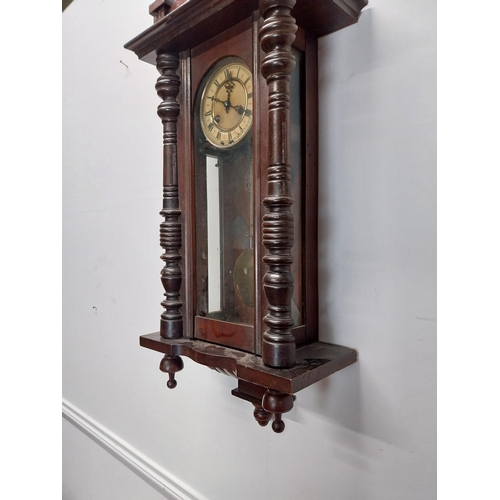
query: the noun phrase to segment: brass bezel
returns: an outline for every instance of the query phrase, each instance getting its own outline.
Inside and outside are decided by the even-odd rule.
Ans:
[[[251,69],[247,66],[243,60],[238,57],[232,56],[227,56],[216,62],[204,76],[202,81],[203,89],[199,103],[199,118],[203,134],[209,143],[219,149],[228,149],[233,147],[240,143],[252,129],[253,125],[253,99],[248,97],[248,91],[246,85],[241,79],[234,77],[231,79],[240,82],[245,92],[245,109],[251,109],[252,113],[250,117],[250,123],[239,137],[231,143],[225,144],[215,141],[207,129],[204,120],[204,104],[207,92],[213,82],[213,78],[218,74],[223,73],[225,69],[231,66],[238,65],[242,67],[250,74],[251,80],[251,92],[253,92],[253,77]],[[241,115],[241,119],[235,126],[230,129],[223,129],[216,124],[214,126],[218,128],[222,133],[226,133],[235,129],[241,124],[246,115]],[[251,99],[251,108],[248,108],[249,99]],[[227,79],[219,84],[223,86]]]

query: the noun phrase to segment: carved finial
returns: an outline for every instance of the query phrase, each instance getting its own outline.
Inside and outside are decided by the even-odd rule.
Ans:
[[[293,408],[294,396],[289,394],[284,394],[274,390],[268,389],[267,390],[262,399],[262,406],[263,410],[273,415],[274,419],[272,425],[273,432],[279,433],[283,432],[285,428],[285,424],[282,419],[282,414],[288,412]]]
[[[154,17],[154,23],[158,22],[161,19],[167,15],[170,11],[174,0],[155,0],[149,7],[149,14]]]
[[[181,371],[184,367],[182,359],[180,356],[173,356],[165,355],[162,359],[160,363],[159,369],[169,375],[169,379],[166,384],[169,389],[173,389],[177,386],[177,382],[175,379],[175,373]]]
[[[261,427],[267,426],[272,417],[272,414],[264,410],[260,404],[254,403],[253,403],[255,408],[253,414],[255,419]]]

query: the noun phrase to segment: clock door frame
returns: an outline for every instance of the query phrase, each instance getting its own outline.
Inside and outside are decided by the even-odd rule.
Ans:
[[[211,39],[189,50],[181,52],[179,69],[181,82],[179,100],[181,107],[179,116],[178,159],[182,236],[182,270],[183,278],[181,288],[182,312],[185,330],[184,337],[197,338],[196,302],[197,298],[196,281],[196,261],[194,155],[194,107],[199,85],[207,71],[222,57],[233,55],[240,56],[252,70],[254,78],[253,90],[254,94],[253,138],[254,234],[255,289],[256,293],[254,326],[251,341],[223,343],[216,337],[230,333],[213,331],[201,336],[204,340],[262,355],[262,336],[266,328],[263,319],[267,311],[267,301],[263,288],[263,280],[267,267],[262,260],[266,250],[262,242],[262,219],[265,209],[262,202],[267,193],[268,145],[268,87],[260,69],[261,63],[265,55],[260,46],[259,31],[263,21],[258,10],[251,16]],[[318,340],[318,246],[317,242],[318,230],[317,220],[318,210],[317,196],[318,190],[317,174],[318,164],[317,40],[299,27],[292,47],[302,53],[303,67],[301,100],[302,112],[302,232],[294,237],[302,241],[302,326],[294,327],[292,331],[297,346],[308,344]]]
[[[256,340],[258,336],[255,325],[259,307],[254,308],[254,322],[252,326],[219,321],[208,318],[202,318],[196,315],[197,295],[196,228],[195,205],[195,170],[194,131],[195,121],[198,117],[194,111],[199,90],[205,76],[212,66],[225,57],[238,56],[251,70],[254,77],[254,96],[256,91],[256,81],[261,82],[255,78],[254,49],[253,16],[244,20],[213,38],[181,54],[181,78],[185,83],[181,90],[181,100],[182,106],[179,119],[182,138],[179,145],[182,157],[179,161],[179,180],[181,192],[188,194],[185,198],[181,198],[181,209],[183,213],[183,240],[186,257],[183,264],[183,285],[180,290],[183,299],[186,336],[203,340],[253,353],[257,350]],[[252,128],[253,140],[253,155],[255,155],[256,119],[254,111]],[[253,169],[254,191],[259,189],[254,168]],[[259,202],[254,195],[253,204],[254,214]],[[257,269],[260,255],[254,255],[254,261]],[[259,238],[255,234],[255,241]]]

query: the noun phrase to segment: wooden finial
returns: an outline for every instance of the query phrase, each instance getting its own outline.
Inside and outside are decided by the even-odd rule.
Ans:
[[[181,356],[173,356],[165,355],[162,359],[159,367],[161,371],[169,375],[169,379],[166,384],[169,389],[173,389],[177,386],[177,382],[175,379],[175,374],[183,369],[184,365]]]

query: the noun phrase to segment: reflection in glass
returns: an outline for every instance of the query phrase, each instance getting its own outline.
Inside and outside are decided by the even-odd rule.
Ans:
[[[208,312],[221,311],[221,267],[220,234],[219,172],[216,157],[207,155],[206,172],[207,200],[207,249],[208,271]]]
[[[254,254],[253,247],[251,247],[242,252],[236,261],[234,269],[234,285],[236,293],[246,306],[254,308]]]
[[[254,325],[254,307],[255,295],[253,197],[252,132],[248,133],[232,147],[219,147],[212,141],[208,141],[199,121],[195,121],[194,137],[197,148],[195,156],[195,227],[196,249],[196,315],[221,321],[250,325]],[[199,116],[201,93],[197,97],[194,116]],[[227,106],[227,113],[237,113],[232,107]]]
[[[254,290],[254,266],[252,208],[252,185],[251,164],[247,155],[252,152],[248,143],[246,148],[214,152],[211,146],[205,155],[205,162],[198,162],[196,176],[197,191],[196,202],[197,272],[198,294],[197,314],[218,320],[249,324],[253,324]]]
[[[292,298],[291,311],[294,322],[296,326],[303,324],[302,305],[303,296],[302,277],[302,238],[303,224],[302,220],[303,206],[302,200],[303,150],[302,106],[303,104],[301,92],[301,80],[303,77],[303,54],[293,48],[293,52],[296,61],[296,65],[291,75],[290,86],[291,116],[291,177],[293,202],[292,209],[292,213],[294,217],[294,244],[292,250],[293,261],[292,272],[294,279],[294,293]]]

